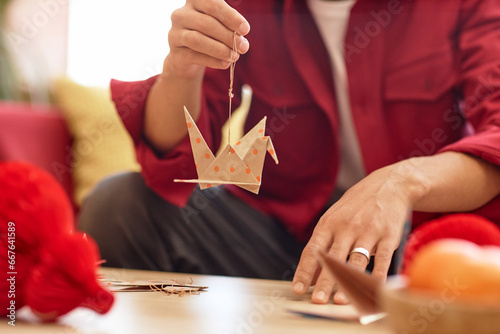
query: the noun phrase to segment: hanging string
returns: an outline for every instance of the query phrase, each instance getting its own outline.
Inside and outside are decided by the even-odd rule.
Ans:
[[[236,30],[233,34],[233,46],[231,54],[230,73],[229,99],[229,105],[228,126],[228,145],[231,143],[230,138],[231,121],[232,107],[232,98],[234,97],[233,93],[234,71],[237,55],[237,45],[236,41],[237,35]]]

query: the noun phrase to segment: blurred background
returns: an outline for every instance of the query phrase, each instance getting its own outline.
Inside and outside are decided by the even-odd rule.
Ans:
[[[110,78],[129,80],[143,79],[159,72],[164,58],[168,51],[167,35],[170,28],[170,16],[172,11],[184,4],[183,0],[0,0],[0,21],[2,32],[0,47],[0,76],[2,80],[2,93],[5,97],[18,98],[15,86],[19,85],[31,99],[42,101],[48,99],[48,88],[54,78],[64,75],[81,84],[104,87],[108,85]]]
[[[113,173],[139,170],[132,140],[124,127],[112,102],[109,82],[111,78],[128,81],[145,79],[161,72],[163,60],[168,52],[168,32],[171,25],[170,20],[171,12],[185,4],[183,0],[0,0],[0,161],[24,161],[44,169],[53,175],[64,187],[73,203],[76,213],[88,194],[99,181]]]

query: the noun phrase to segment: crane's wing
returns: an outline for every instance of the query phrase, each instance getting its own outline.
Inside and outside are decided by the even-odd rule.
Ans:
[[[208,146],[197,126],[186,107],[184,107],[185,117],[191,144],[197,172],[199,177],[212,163],[215,159],[214,155]]]
[[[255,143],[259,140],[266,140],[266,149],[274,159],[276,164],[280,163],[279,162],[270,137],[265,136],[265,132],[267,116],[266,116],[258,123],[239,141],[235,144],[234,148],[238,153],[242,157],[251,158],[252,154],[254,154],[256,147],[254,147]],[[245,158],[243,160],[248,163]]]

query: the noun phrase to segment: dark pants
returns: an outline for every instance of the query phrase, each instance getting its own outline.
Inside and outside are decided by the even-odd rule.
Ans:
[[[298,262],[303,246],[290,235],[280,223],[256,210],[233,196],[222,187],[215,187],[201,191],[196,187],[186,208],[180,208],[165,201],[146,186],[140,173],[127,173],[111,177],[101,182],[83,204],[79,220],[79,228],[94,238],[97,242],[106,266],[125,268],[262,278],[275,279],[291,279]]]

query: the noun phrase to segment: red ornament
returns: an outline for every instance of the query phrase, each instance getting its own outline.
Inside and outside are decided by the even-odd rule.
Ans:
[[[88,307],[100,313],[106,313],[111,308],[114,298],[109,292],[98,284],[96,274],[100,257],[96,244],[92,239],[80,232],[74,230],[74,215],[71,204],[64,190],[52,176],[39,168],[22,162],[2,162],[0,166],[0,316],[9,316],[25,305],[30,307],[42,320],[51,321],[79,306]]]
[[[464,213],[446,215],[423,224],[418,227],[411,233],[404,249],[402,273],[404,273],[408,265],[421,247],[435,240],[448,238],[461,239],[469,241],[481,246],[488,245],[500,246],[500,229],[497,225],[485,218],[476,214]]]

